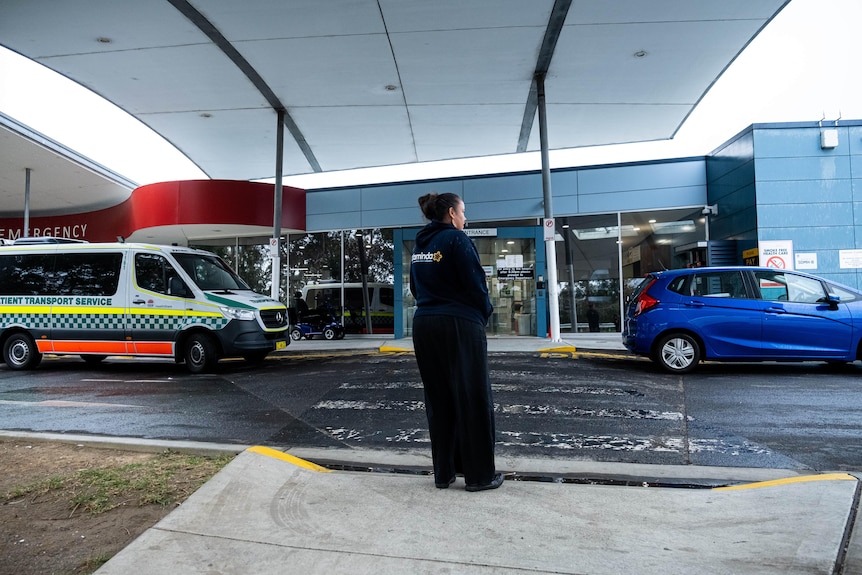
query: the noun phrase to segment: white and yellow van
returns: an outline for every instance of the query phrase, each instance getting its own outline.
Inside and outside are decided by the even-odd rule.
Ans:
[[[0,245],[0,344],[5,364],[12,369],[32,369],[39,365],[43,354],[79,355],[88,362],[101,362],[106,356],[119,355],[168,357],[185,364],[193,374],[211,370],[221,357],[242,357],[249,361],[261,361],[268,353],[288,346],[286,305],[255,292],[222,260],[210,252],[182,247],[121,243],[47,243],[40,245]]]

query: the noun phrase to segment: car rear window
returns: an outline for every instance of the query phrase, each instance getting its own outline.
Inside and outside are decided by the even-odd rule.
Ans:
[[[668,287],[671,291],[685,295],[705,297],[747,299],[748,295],[741,271],[711,271],[709,272],[694,272],[675,279]]]
[[[651,282],[656,277],[652,274],[647,274],[644,278],[643,277],[635,288],[631,296],[630,295],[630,300],[635,300],[640,294]]]

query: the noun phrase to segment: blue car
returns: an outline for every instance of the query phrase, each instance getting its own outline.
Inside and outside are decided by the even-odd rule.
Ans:
[[[647,274],[627,302],[622,336],[624,345],[633,353],[648,356],[667,372],[681,374],[694,370],[702,360],[725,361],[801,361],[852,362],[860,358],[860,340],[862,336],[862,292],[812,275],[783,269],[752,267],[707,267],[663,271]]]

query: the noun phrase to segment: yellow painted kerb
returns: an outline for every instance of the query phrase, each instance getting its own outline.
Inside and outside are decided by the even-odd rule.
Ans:
[[[331,470],[313,463],[291,455],[287,453],[263,446],[252,446],[245,450],[281,460],[309,470],[321,472],[331,472]]]
[[[536,351],[542,353],[572,353],[576,352],[576,347],[572,345],[560,345],[556,346],[541,348]]]
[[[414,352],[412,348],[390,345],[385,344],[379,347],[379,352],[384,353]]]
[[[720,491],[737,490],[758,488],[808,482],[821,481],[845,481],[849,480],[854,481],[858,479],[850,474],[842,473],[832,473],[830,474],[825,474],[798,476],[780,479],[740,485],[721,487],[715,488],[712,490]]]

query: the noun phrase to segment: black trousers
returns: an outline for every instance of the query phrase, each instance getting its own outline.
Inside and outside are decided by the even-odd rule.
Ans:
[[[424,389],[426,411],[431,441],[435,483],[448,483],[458,471],[463,473],[467,484],[483,485],[491,481],[495,472],[494,448],[495,432],[493,405],[487,361],[487,344],[484,326],[457,316],[416,316],[413,325],[414,350]]]

